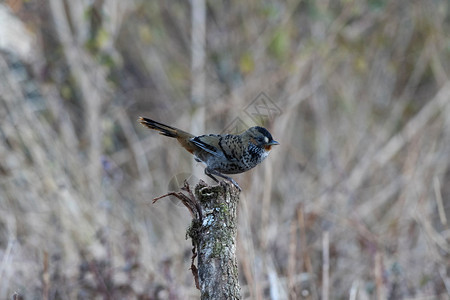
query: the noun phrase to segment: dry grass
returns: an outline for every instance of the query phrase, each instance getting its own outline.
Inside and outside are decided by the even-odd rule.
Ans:
[[[450,78],[450,8],[447,1],[312,1],[207,3],[204,121],[192,120],[191,89],[190,6],[183,1],[106,1],[90,6],[79,1],[18,1],[7,1],[14,15],[22,20],[34,41],[29,55],[2,49],[0,62],[0,299],[11,298],[15,292],[29,299],[198,299],[190,270],[190,242],[183,239],[190,220],[188,212],[174,200],[151,205],[151,199],[168,191],[169,182],[176,174],[193,172],[192,158],[173,141],[141,128],[135,120],[141,114],[188,130],[197,121],[209,132],[220,132],[237,116],[248,125],[254,124],[244,111],[258,94],[264,91],[281,110],[265,124],[281,145],[273,150],[266,162],[249,172],[234,177],[243,188],[239,210],[238,255],[243,296],[253,299],[449,299],[450,289]]]

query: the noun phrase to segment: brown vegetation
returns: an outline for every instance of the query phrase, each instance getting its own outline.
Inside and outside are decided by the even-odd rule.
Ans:
[[[206,27],[204,65],[204,86],[192,78],[199,70],[191,70],[191,1],[105,1],[9,0],[0,5],[17,23],[0,24],[0,299],[14,297],[60,299],[195,299],[199,298],[190,269],[191,243],[184,238],[191,216],[176,199],[151,204],[152,199],[183,183],[184,176],[196,172],[191,181],[204,177],[201,165],[192,165],[192,156],[174,142],[144,129],[136,121],[141,114],[187,130],[204,127],[208,133],[220,133],[231,124],[252,126],[267,114],[265,125],[280,144],[263,164],[244,174],[233,176],[243,189],[238,210],[239,220],[237,250],[242,297],[248,299],[449,299],[450,287],[450,78],[450,9],[448,1],[375,0],[353,1],[211,1],[206,3]],[[202,101],[193,100],[197,93],[204,94]],[[192,85],[201,86],[192,93]]]

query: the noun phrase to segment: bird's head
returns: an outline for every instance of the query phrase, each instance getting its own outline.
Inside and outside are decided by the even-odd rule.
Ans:
[[[255,126],[248,129],[244,134],[247,134],[250,140],[250,142],[263,149],[267,152],[271,151],[271,147],[275,145],[279,145],[278,141],[273,140],[272,136],[268,130],[264,128],[259,126]]]

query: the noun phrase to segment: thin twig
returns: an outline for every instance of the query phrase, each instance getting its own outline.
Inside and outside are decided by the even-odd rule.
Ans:
[[[197,289],[200,290],[199,279],[198,273],[198,269],[195,265],[194,261],[198,254],[196,250],[197,248],[197,244],[196,246],[193,240],[193,246],[192,251],[191,264],[190,271],[191,269],[194,278],[195,284]]]
[[[446,225],[447,224],[447,220],[444,207],[443,202],[440,185],[439,179],[436,175],[434,178],[434,189],[436,197],[437,206],[440,219],[442,225]]]
[[[386,299],[384,289],[382,266],[382,256],[378,248],[375,254],[374,271],[377,295],[377,299],[380,300]]]
[[[324,300],[328,300],[329,298],[329,233],[328,231],[324,231],[322,239],[322,257],[323,261],[322,268],[322,299]]]
[[[295,298],[295,292],[294,287],[295,289],[294,280],[294,276],[296,273],[296,267],[297,239],[297,230],[298,226],[296,220],[295,222],[295,219],[291,221],[290,230],[290,239],[288,251],[288,268],[287,272],[288,290],[289,290],[291,294],[290,293],[291,298]]]

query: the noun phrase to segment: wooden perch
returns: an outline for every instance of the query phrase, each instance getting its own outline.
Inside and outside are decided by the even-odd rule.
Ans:
[[[236,257],[237,209],[239,198],[239,190],[230,183],[223,181],[218,185],[210,186],[201,180],[195,187],[195,193],[191,192],[189,185],[185,182],[182,190],[186,192],[170,193],[154,199],[154,202],[166,196],[175,196],[187,207],[193,217],[191,225],[187,230],[187,234],[191,239],[193,244],[191,269],[197,286],[201,292],[201,299],[240,299],[240,288],[238,280],[238,270]],[[196,268],[194,261],[197,256],[198,263]]]

